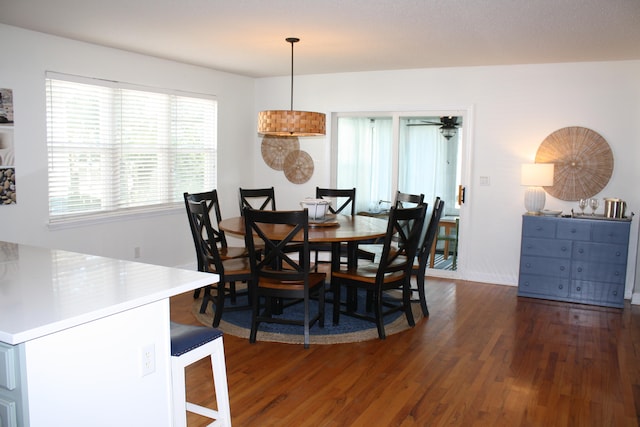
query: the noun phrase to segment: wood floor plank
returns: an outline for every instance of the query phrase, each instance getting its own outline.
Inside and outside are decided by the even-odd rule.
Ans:
[[[233,425],[241,426],[532,426],[638,426],[640,398],[640,307],[626,304],[623,310],[516,297],[514,287],[427,278],[427,287],[430,315],[410,330],[379,340],[351,344],[313,345],[307,351],[300,345],[259,342],[251,346],[247,340],[225,335],[224,339]],[[187,368],[188,397],[200,403],[213,403],[210,367],[206,359]],[[171,298],[171,318],[177,322],[199,324],[191,312],[192,297],[190,293]],[[189,427],[207,426],[208,420],[189,413]]]

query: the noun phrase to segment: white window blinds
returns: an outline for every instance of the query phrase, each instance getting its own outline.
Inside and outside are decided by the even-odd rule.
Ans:
[[[120,83],[74,77],[48,73],[46,81],[49,196],[49,223],[63,222],[143,211],[167,209],[183,202],[183,192],[205,191],[216,187],[217,120],[217,102],[213,97],[187,95],[140,88]]]

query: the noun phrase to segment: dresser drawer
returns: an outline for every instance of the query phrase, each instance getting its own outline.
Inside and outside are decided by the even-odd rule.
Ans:
[[[606,305],[616,307],[623,307],[624,303],[624,284],[614,284],[598,282],[584,281],[572,281],[571,286],[570,297],[578,302],[593,303],[597,303],[601,305]]]
[[[571,221],[562,221],[557,224],[557,232],[556,237],[560,239],[579,240],[587,241],[591,240],[591,222],[576,220]]]
[[[627,246],[602,243],[574,242],[572,256],[575,261],[588,261],[604,263],[626,264],[627,258]]]
[[[526,296],[534,296],[539,297],[543,296],[564,298],[568,297],[570,284],[569,280],[565,278],[559,278],[525,274],[521,274],[519,282],[518,291],[519,295]]]
[[[594,242],[613,243],[617,243],[628,247],[628,242],[630,227],[630,222],[605,222],[604,221],[593,224],[592,237]]]
[[[522,244],[521,255],[525,256],[527,255],[531,256],[554,257],[569,258],[571,255],[572,242],[568,240],[545,239],[539,238],[524,238]]]
[[[9,400],[0,397],[0,427],[18,427],[17,416],[16,402]]]
[[[572,271],[571,278],[574,280],[608,282],[616,284],[624,284],[626,275],[626,265],[622,264],[616,264],[598,263],[582,261],[574,261],[572,264]]]
[[[570,260],[567,258],[552,258],[529,256],[522,256],[520,264],[520,274],[531,274],[558,277],[563,277],[568,278],[571,270],[570,265]]]
[[[0,387],[9,390],[15,389],[16,385],[16,352],[14,347],[1,343],[0,344]]]
[[[523,236],[531,237],[548,238],[554,238],[556,233],[556,222],[547,218],[538,218],[533,216],[531,217],[527,217],[525,221],[523,221],[523,230],[522,232]]]

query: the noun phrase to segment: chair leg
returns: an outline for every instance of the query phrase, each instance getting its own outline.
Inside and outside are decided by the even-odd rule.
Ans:
[[[203,300],[201,304],[200,311],[201,314],[205,313],[208,305],[209,301],[211,301],[211,291],[212,287],[209,285],[201,289],[205,290],[204,291]]]
[[[225,298],[225,284],[221,282],[217,286],[217,298],[215,302],[215,311],[212,326],[216,329],[219,325],[224,308]]]
[[[251,327],[249,341],[251,343],[256,343],[257,330],[258,324],[257,319],[260,306],[259,302],[260,298],[258,295],[253,295],[252,300],[252,312]]]
[[[375,292],[373,299],[374,299],[373,303],[377,328],[380,339],[384,340],[386,337],[384,326],[383,313],[382,296],[380,292]]]
[[[337,326],[339,324],[340,308],[340,283],[332,283],[333,299],[333,325]]]
[[[429,313],[426,299],[425,280],[424,275],[417,275],[416,278],[418,294],[422,312],[424,317],[428,317]]]
[[[406,281],[402,291],[403,297],[403,305],[408,324],[412,327],[416,326],[415,325],[415,321],[412,310],[411,305],[411,287],[410,280],[411,276],[409,275],[406,279]]]

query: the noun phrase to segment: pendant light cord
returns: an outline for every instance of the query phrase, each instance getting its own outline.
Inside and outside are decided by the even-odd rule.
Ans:
[[[293,37],[290,37],[285,40],[291,44],[291,68],[290,101],[290,111],[293,111],[293,94],[294,66],[294,43],[298,42],[301,39]]]

